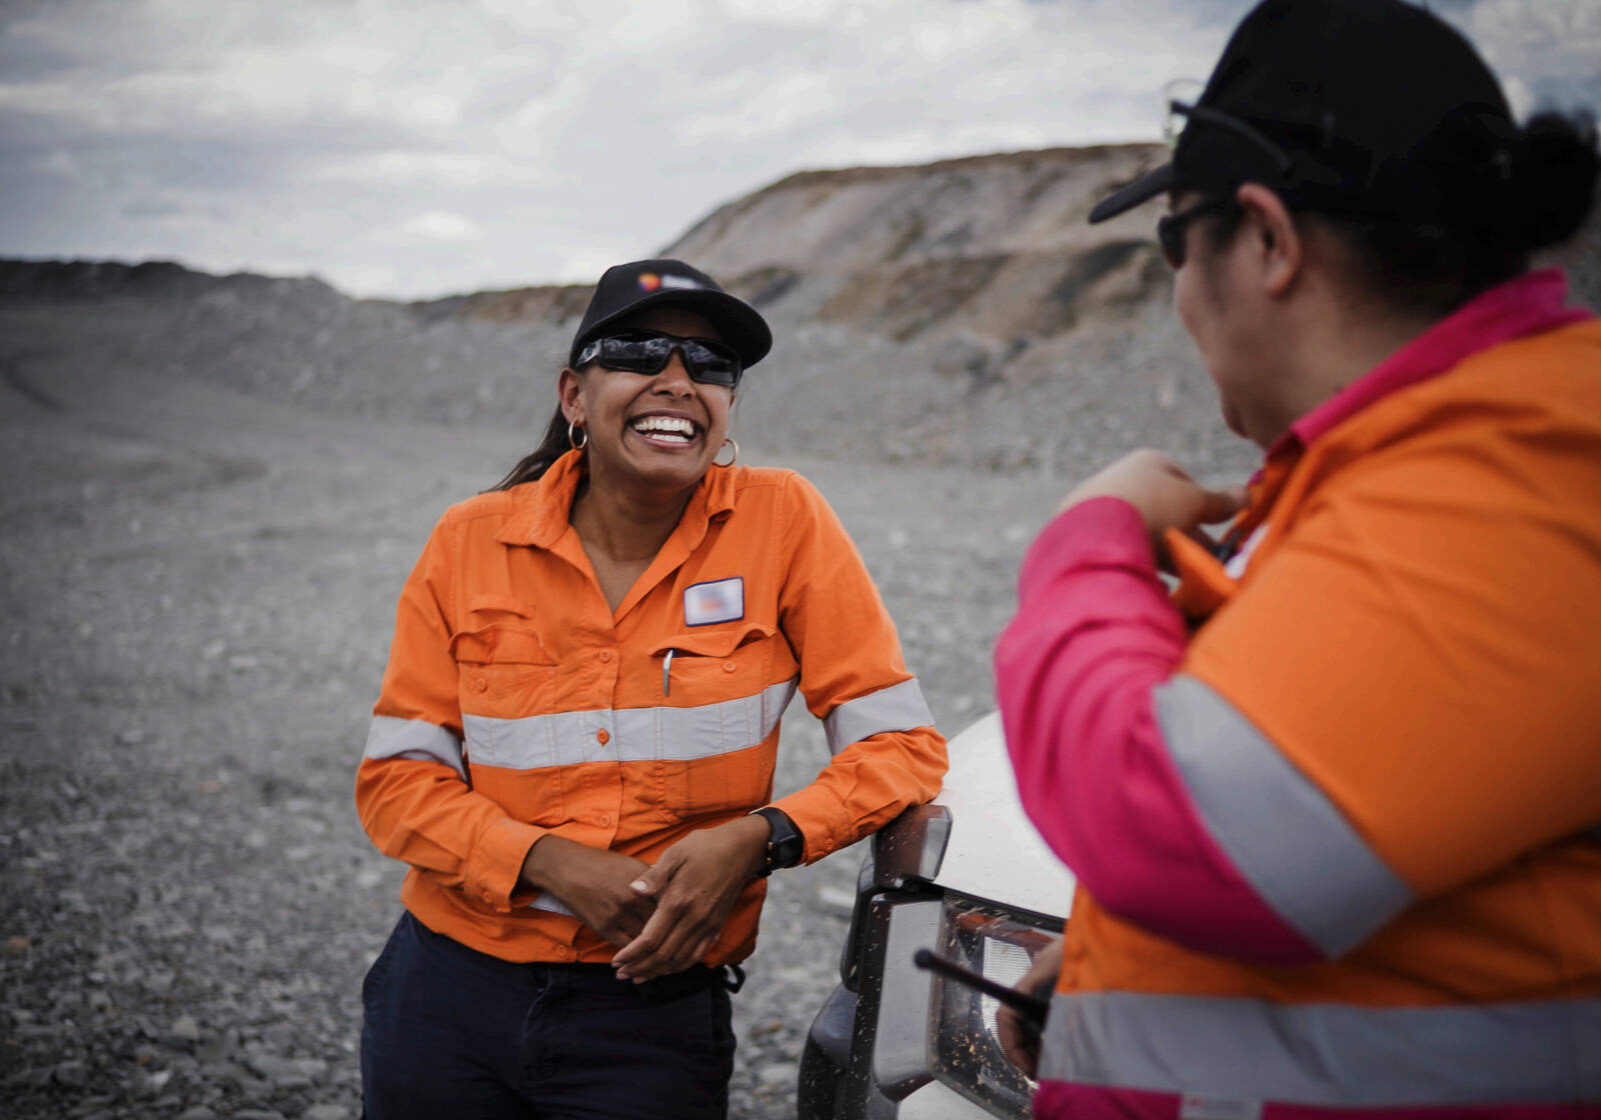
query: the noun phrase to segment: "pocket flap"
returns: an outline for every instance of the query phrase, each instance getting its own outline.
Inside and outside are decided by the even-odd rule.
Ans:
[[[545,664],[553,665],[557,662],[545,649],[537,634],[531,629],[497,624],[459,633],[452,638],[450,647],[453,657],[459,662]]]
[[[746,620],[741,620],[727,625],[701,628],[680,633],[664,639],[652,649],[652,657],[664,656],[669,649],[678,653],[710,657],[727,657],[741,646],[770,637],[777,631],[771,626]]]
[[[477,594],[469,597],[467,607],[469,613],[503,613],[523,617],[532,617],[532,611],[529,605],[522,600],[512,596],[485,594]]]

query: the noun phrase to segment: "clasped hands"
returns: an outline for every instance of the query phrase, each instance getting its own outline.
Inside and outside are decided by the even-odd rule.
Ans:
[[[558,897],[585,924],[620,949],[611,961],[618,977],[640,982],[683,970],[702,959],[716,941],[740,891],[758,872],[770,829],[761,816],[745,816],[715,827],[694,831],[665,850],[654,866],[622,853],[594,848],[554,835],[545,835],[530,848],[523,865],[523,882]]]

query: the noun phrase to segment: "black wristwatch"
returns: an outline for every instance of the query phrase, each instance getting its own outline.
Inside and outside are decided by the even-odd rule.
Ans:
[[[804,837],[792,820],[782,811],[773,807],[765,807],[753,811],[753,815],[759,815],[767,821],[770,831],[764,854],[763,862],[757,874],[761,877],[767,877],[776,869],[794,866],[799,863],[804,853]]]

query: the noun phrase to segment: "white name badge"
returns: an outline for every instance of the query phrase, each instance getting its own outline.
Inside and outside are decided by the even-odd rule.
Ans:
[[[744,617],[743,590],[743,577],[731,577],[726,579],[696,584],[685,589],[684,596],[684,617],[687,625],[698,626],[737,620]]]

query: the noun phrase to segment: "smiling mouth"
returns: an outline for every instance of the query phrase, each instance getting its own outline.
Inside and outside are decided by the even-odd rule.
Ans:
[[[650,442],[662,446],[686,446],[694,442],[698,434],[696,425],[688,419],[662,416],[644,416],[631,422],[630,428]]]

